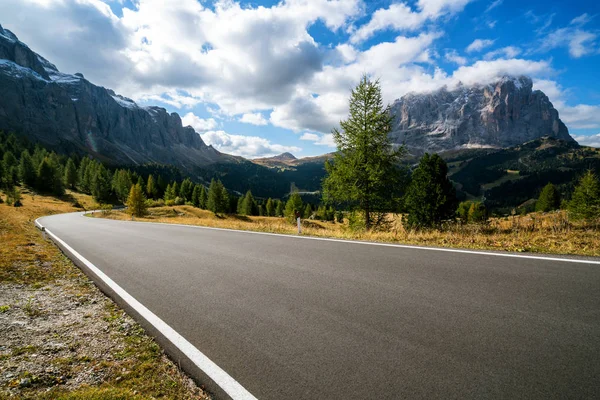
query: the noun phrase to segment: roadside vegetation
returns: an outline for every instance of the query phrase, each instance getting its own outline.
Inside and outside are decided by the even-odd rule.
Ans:
[[[155,398],[184,399],[209,398],[206,394],[178,370],[177,366],[166,357],[158,345],[127,314],[101,293],[85,275],[64,256],[52,242],[43,239],[41,232],[34,225],[35,219],[46,215],[92,209],[98,206],[91,196],[66,190],[61,197],[42,195],[25,186],[18,186],[20,207],[15,207],[8,198],[11,194],[0,189],[0,277],[0,398],[31,399],[147,399]]]

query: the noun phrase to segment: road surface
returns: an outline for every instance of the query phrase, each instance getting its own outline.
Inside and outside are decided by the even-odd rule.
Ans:
[[[568,398],[600,398],[600,265],[594,264],[403,248],[248,233],[234,231],[89,218],[77,213],[44,217],[39,221],[184,337],[258,399],[299,399]]]

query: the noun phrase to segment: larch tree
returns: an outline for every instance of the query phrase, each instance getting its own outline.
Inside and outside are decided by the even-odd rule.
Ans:
[[[360,212],[364,217],[366,230],[384,223],[385,214],[397,210],[402,189],[402,171],[398,165],[403,152],[403,147],[395,149],[388,135],[392,128],[393,117],[388,106],[384,105],[379,81],[371,81],[365,74],[356,88],[352,90],[349,103],[350,112],[348,119],[340,122],[341,130],[333,129],[332,133],[337,149],[333,162],[327,161],[325,165],[327,174],[323,181],[323,197],[325,202],[331,204],[342,204]]]
[[[560,195],[556,188],[552,183],[548,183],[542,190],[538,199],[535,206],[536,211],[545,212],[556,210],[560,207]]]
[[[271,217],[275,215],[275,205],[272,199],[270,198],[268,198],[268,199],[265,206],[266,215]]]
[[[141,217],[145,215],[147,210],[146,200],[141,184],[137,183],[138,184],[132,185],[126,202],[128,212],[132,215],[136,217]]]
[[[573,219],[578,220],[592,221],[600,217],[600,181],[598,178],[592,171],[588,170],[581,178],[578,183],[568,204],[568,211]]]

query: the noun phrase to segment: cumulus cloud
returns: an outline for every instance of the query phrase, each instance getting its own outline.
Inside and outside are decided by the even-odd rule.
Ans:
[[[496,40],[484,39],[475,39],[469,46],[468,45],[466,49],[467,53],[478,52],[492,45],[495,41]]]
[[[467,61],[466,57],[460,56],[456,50],[450,50],[445,52],[444,58],[448,61],[454,63],[458,65],[463,65],[467,64],[468,59]]]
[[[212,118],[204,119],[200,118],[191,112],[185,115],[182,119],[183,126],[189,126],[193,127],[196,132],[202,132],[212,130],[218,127],[218,123]]]
[[[487,53],[484,55],[484,59],[488,60],[492,59],[501,58],[515,58],[521,53],[521,49],[517,47],[513,46],[507,46]]]
[[[536,51],[543,52],[558,48],[567,48],[571,57],[578,58],[595,53],[599,50],[598,41],[598,32],[594,30],[586,30],[584,26],[593,18],[585,13],[572,20],[569,26],[551,31],[546,36],[542,38]]]
[[[303,134],[300,138],[300,140],[304,140],[313,142],[313,144],[317,145],[330,147],[335,148],[336,146],[332,134],[326,134],[320,135],[313,133],[307,133],[309,132]]]
[[[241,122],[259,126],[267,125],[269,123],[268,122],[261,113],[246,113],[242,115],[242,117],[238,120]]]
[[[221,130],[217,131],[208,131],[201,134],[202,139],[207,143],[211,145],[219,151],[248,158],[267,157],[272,156],[286,152],[299,152],[303,149],[295,146],[288,146],[272,143],[268,140],[257,136],[248,136],[232,134]]]
[[[405,30],[409,31],[418,29],[426,22],[430,20],[436,20],[442,16],[455,13],[460,11],[472,0],[419,0],[416,5],[416,10],[414,10],[406,3],[393,3],[387,8],[382,8],[375,11],[371,17],[370,21],[355,31],[351,38],[351,43],[359,43],[368,39],[374,35],[379,31],[390,29],[397,31]]]
[[[572,135],[572,136],[580,145],[587,146],[596,147],[600,147],[600,132],[599,134],[591,135]]]

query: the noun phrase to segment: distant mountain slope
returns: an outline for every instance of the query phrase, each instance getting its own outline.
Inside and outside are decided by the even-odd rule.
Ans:
[[[137,164],[151,162],[174,164],[189,172],[193,167],[228,161],[238,162],[238,159],[221,153],[204,143],[192,127],[183,127],[179,116],[175,113],[170,114],[162,107],[140,107],[131,100],[116,94],[111,90],[92,84],[80,74],[71,75],[62,73],[51,63],[31,50],[12,33],[0,26],[0,129],[19,132],[63,151],[77,151],[91,154],[109,162],[123,164]]]
[[[251,160],[253,163],[271,168],[288,169],[293,169],[296,167],[306,164],[317,163],[324,164],[327,159],[333,159],[333,153],[329,153],[317,156],[300,158],[300,160],[290,153],[286,152],[276,156],[263,158],[258,158]]]
[[[543,186],[550,182],[558,186],[563,194],[571,193],[573,184],[586,170],[590,169],[600,173],[600,149],[579,146],[576,142],[547,137],[538,139],[510,148],[498,150],[483,149],[467,151],[461,153],[448,153],[444,155],[449,165],[450,178],[464,196],[485,200],[489,207],[507,212],[511,208],[538,197]]]
[[[432,93],[418,94],[409,94],[396,101],[391,108],[396,117],[393,129],[390,135],[396,144],[405,144],[411,153],[438,152],[464,148],[506,148],[547,136],[573,142],[567,128],[559,118],[558,113],[544,93],[538,90],[532,91],[532,80],[526,76],[512,77],[507,76],[492,84],[460,87],[449,92],[445,87]]]

